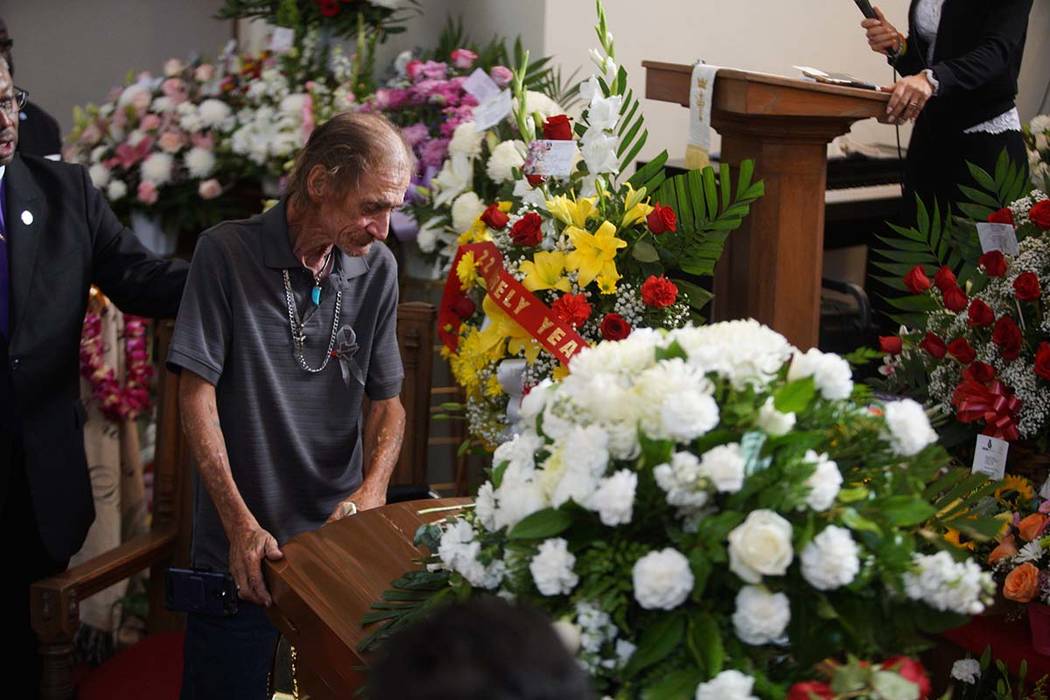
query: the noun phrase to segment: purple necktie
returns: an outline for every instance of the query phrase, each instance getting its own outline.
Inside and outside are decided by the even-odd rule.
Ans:
[[[6,178],[0,178],[0,331],[5,338],[9,338],[9,313],[10,283],[8,249],[5,209],[6,205]]]

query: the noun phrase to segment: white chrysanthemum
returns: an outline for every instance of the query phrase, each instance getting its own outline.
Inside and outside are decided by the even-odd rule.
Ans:
[[[114,179],[109,182],[106,192],[107,199],[110,201],[116,201],[127,195],[127,186],[125,182],[118,179]]]
[[[707,479],[719,492],[736,493],[743,487],[745,462],[738,443],[730,443],[725,445],[716,446],[703,454],[699,469],[701,476]]]
[[[759,412],[756,422],[758,427],[771,436],[776,437],[782,436],[790,432],[796,422],[796,415],[792,412],[784,413],[777,411],[774,405],[774,401],[771,396],[765,402]]]
[[[216,158],[213,152],[210,150],[198,147],[193,147],[186,154],[184,158],[188,173],[191,177],[203,179],[211,175],[214,170],[216,163]]]
[[[536,555],[531,558],[529,569],[538,590],[545,596],[566,595],[571,592],[578,582],[578,577],[574,572],[575,557],[568,551],[566,539],[561,538],[551,538],[540,544]]]
[[[476,130],[474,122],[463,122],[456,127],[448,146],[448,152],[453,155],[462,155],[470,159],[477,157],[481,152],[481,144],[484,138],[484,132],[480,132]]]
[[[685,556],[673,548],[666,548],[660,551],[652,551],[637,561],[633,568],[632,575],[635,600],[645,609],[671,610],[685,601],[694,586],[694,577]]]
[[[173,157],[169,154],[161,152],[155,152],[148,156],[141,164],[141,170],[142,178],[151,182],[157,185],[162,185],[170,181],[172,175]]]
[[[860,570],[859,549],[848,530],[831,524],[814,538],[803,550],[800,556],[802,573],[805,579],[816,589],[826,591],[850,584]]]
[[[230,108],[224,101],[212,98],[201,101],[198,111],[198,115],[203,125],[207,128],[214,128],[224,124],[230,118],[232,113]]]
[[[796,351],[787,376],[789,382],[812,376],[817,389],[824,398],[830,400],[841,400],[849,398],[853,389],[852,372],[847,361],[837,355],[822,352],[814,347],[803,354]]]
[[[923,450],[927,446],[936,442],[938,438],[930,423],[923,407],[911,398],[898,401],[887,403],[884,410],[886,423],[890,431],[891,445],[896,454],[902,456],[912,456]]]
[[[509,182],[513,179],[513,169],[522,167],[524,163],[524,144],[520,141],[508,140],[500,143],[493,150],[486,166],[486,173],[491,180],[498,184]]]
[[[109,183],[111,176],[111,170],[101,163],[94,163],[88,170],[89,176],[94,187],[101,189],[105,187]]]
[[[704,506],[708,500],[708,493],[700,486],[700,463],[697,457],[689,452],[677,452],[673,455],[670,463],[661,464],[654,468],[654,477],[659,487],[665,492],[668,504],[682,508],[696,509]]]
[[[668,336],[667,342],[677,341],[687,354],[689,363],[695,366],[704,374],[714,373],[730,381],[735,388],[741,389],[748,385],[760,388],[767,385],[791,356],[793,349],[783,336],[753,320],[748,319],[673,330]]]
[[[174,102],[171,98],[162,95],[154,98],[150,105],[150,111],[159,114],[165,114],[174,110],[176,106]]]
[[[1015,557],[1015,562],[1019,564],[1024,562],[1035,561],[1042,557],[1044,550],[1039,540],[1034,540],[1021,547],[1018,553]]]
[[[458,234],[468,230],[485,210],[485,206],[475,192],[470,191],[462,194],[452,203],[451,212],[453,228]]]
[[[696,691],[695,700],[759,700],[752,693],[754,682],[753,678],[736,670],[731,669],[720,672],[713,680],[699,684]]]
[[[913,554],[914,571],[904,574],[905,592],[910,599],[922,601],[934,609],[968,615],[976,615],[982,613],[996,587],[989,572],[983,571],[979,565],[970,559],[957,563],[948,552],[942,551],[932,555]]]
[[[539,113],[543,119],[563,113],[563,110],[560,105],[548,96],[539,92],[528,90],[526,93],[526,112],[529,114]]]
[[[738,593],[735,600],[735,610],[732,617],[735,632],[738,638],[746,644],[758,646],[771,643],[782,638],[790,621],[790,605],[788,597],[782,593],[772,593],[763,586],[746,585]]]
[[[617,153],[619,140],[616,136],[607,134],[596,130],[588,130],[584,136],[581,151],[582,156],[587,165],[589,173],[593,174],[610,173],[614,174],[618,172],[619,164]]]
[[[807,450],[803,460],[817,465],[814,472],[807,480],[805,484],[811,488],[806,500],[810,508],[818,512],[826,511],[834,502],[839,492],[843,479],[835,461],[829,460],[824,453],[819,454],[812,450]]]
[[[630,523],[632,516],[633,506],[637,484],[637,474],[628,469],[621,469],[611,476],[603,479],[599,483],[598,488],[590,502],[590,507],[598,512],[602,523],[608,526],[615,526]]]
[[[982,674],[979,660],[970,658],[958,660],[954,662],[950,674],[952,678],[956,679],[968,684],[975,684]]]
[[[176,107],[176,111],[179,115],[179,126],[186,131],[192,133],[202,130],[204,125],[196,105],[189,102],[183,102]]]
[[[619,121],[622,104],[622,96],[614,95],[606,98],[597,93],[591,99],[588,111],[587,120],[590,128],[600,130],[613,130]]]
[[[760,583],[762,575],[784,575],[794,556],[792,541],[792,526],[788,521],[774,511],[766,509],[759,509],[749,513],[744,522],[729,533],[728,537],[729,545],[730,569],[747,583]]]

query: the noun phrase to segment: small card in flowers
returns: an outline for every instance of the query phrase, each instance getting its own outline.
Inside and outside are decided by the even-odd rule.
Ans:
[[[1014,256],[1018,254],[1018,243],[1013,224],[980,222],[976,224],[983,253],[998,250],[1005,254]]]
[[[569,177],[576,154],[576,144],[574,140],[536,140],[529,143],[523,169],[524,174],[546,177]]]
[[[473,113],[474,124],[476,132],[483,132],[497,125],[511,113],[513,102],[510,90],[505,90],[476,107]]]
[[[289,52],[294,44],[295,32],[293,29],[285,27],[277,27],[272,34],[270,45],[270,51],[275,54],[284,54]]]
[[[480,105],[491,99],[500,93],[500,89],[496,82],[491,78],[485,70],[478,68],[463,82],[462,87],[464,91],[476,98]]]
[[[1005,476],[1006,461],[1009,443],[1000,439],[984,435],[978,435],[976,445],[972,473],[981,473],[993,480],[1000,480]]]

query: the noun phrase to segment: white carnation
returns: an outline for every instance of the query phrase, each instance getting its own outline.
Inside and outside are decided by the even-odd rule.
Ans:
[[[613,526],[630,523],[637,484],[637,474],[628,469],[622,469],[611,476],[603,479],[599,483],[598,488],[590,502],[590,507],[598,512],[602,523],[608,526]]]
[[[633,568],[632,575],[635,598],[644,609],[672,610],[685,601],[694,586],[694,577],[685,556],[673,548],[666,548],[660,551],[652,551],[637,561]]]
[[[790,621],[790,605],[788,597],[782,593],[772,593],[762,586],[749,585],[743,587],[738,593],[735,600],[735,610],[732,617],[735,632],[738,638],[746,644],[758,646],[774,642],[782,638]]]
[[[540,544],[537,554],[531,558],[529,569],[538,590],[545,596],[566,595],[571,592],[578,582],[578,577],[574,572],[575,557],[568,551],[566,539],[561,538],[551,538]]]
[[[654,477],[659,487],[665,492],[668,504],[682,508],[696,509],[705,505],[708,500],[708,493],[701,488],[700,481],[700,463],[696,456],[689,452],[677,452],[673,455],[670,463],[661,464],[654,468]]]
[[[766,509],[759,509],[749,513],[744,522],[729,533],[728,537],[729,545],[730,569],[747,583],[760,583],[762,575],[784,575],[794,556],[792,544],[792,526],[787,520],[773,511]]]
[[[838,494],[843,480],[836,462],[829,460],[824,453],[819,454],[812,450],[807,450],[803,460],[817,465],[814,472],[807,480],[805,484],[811,488],[805,503],[812,509],[819,512],[825,511],[830,508]]]
[[[201,102],[198,111],[198,115],[204,127],[209,128],[215,128],[227,121],[231,115],[231,108],[224,102],[215,98],[210,98]]]
[[[522,420],[528,422],[531,426],[537,417],[543,412],[548,397],[552,390],[553,383],[550,379],[546,379],[534,387],[522,398],[520,413]]]
[[[718,425],[720,416],[718,406],[713,397],[705,393],[679,391],[668,395],[660,406],[660,429],[654,437],[666,437],[679,442],[689,442],[705,434]]]
[[[796,416],[793,412],[785,413],[777,411],[774,405],[774,401],[771,396],[766,401],[760,410],[756,423],[764,431],[770,436],[777,437],[787,434],[794,426],[796,422]]]
[[[491,531],[495,530],[495,513],[496,505],[493,486],[491,482],[486,481],[478,490],[475,500],[475,512],[478,519],[482,526],[487,530]]]
[[[968,615],[976,615],[983,612],[995,589],[991,575],[970,559],[957,563],[948,552],[942,551],[932,555],[913,554],[914,571],[904,574],[905,592],[910,599],[922,601],[934,609]]]
[[[601,476],[604,474],[609,459],[608,444],[608,434],[599,426],[582,427],[575,424],[563,438],[557,440],[551,457],[545,462],[541,479],[546,479],[552,505],[558,507],[570,499],[588,508]]]
[[[968,684],[975,684],[982,674],[979,661],[971,658],[956,660],[952,667],[950,674],[952,678],[956,679]]]
[[[451,209],[452,222],[454,230],[458,233],[462,233],[468,230],[485,210],[485,206],[475,192],[470,191],[462,194],[453,202]]]
[[[484,138],[484,132],[480,132],[476,130],[474,122],[463,122],[456,127],[448,146],[449,153],[455,155],[462,155],[471,159],[480,155],[481,149],[481,144]]]
[[[720,672],[714,679],[699,685],[696,691],[695,700],[758,700],[757,696],[751,695],[754,682],[753,678],[736,670],[731,669]]]
[[[921,405],[910,398],[885,404],[884,410],[886,423],[890,431],[890,440],[892,448],[898,456],[912,456],[923,450],[927,446],[937,441],[937,435],[931,426],[925,411]]]
[[[110,169],[100,163],[96,163],[88,169],[89,176],[94,187],[101,189],[105,187],[109,182],[111,177],[111,173]]]
[[[213,152],[210,150],[198,147],[193,147],[186,154],[184,158],[188,173],[193,178],[198,178],[203,179],[209,177],[214,170],[216,163],[216,158]]]
[[[679,329],[667,334],[667,344],[677,341],[687,354],[689,363],[699,369],[702,374],[714,373],[730,381],[735,388],[741,389],[749,385],[758,388],[764,387],[775,377],[794,350],[783,336],[753,320],[749,319]]]
[[[491,589],[498,587],[506,572],[506,565],[501,561],[496,561],[486,567],[478,559],[480,544],[475,538],[474,530],[468,522],[462,519],[457,519],[446,527],[439,542],[438,556],[447,568],[460,574],[473,586]]]
[[[513,177],[513,169],[522,167],[524,163],[524,158],[522,153],[525,145],[520,141],[507,140],[500,143],[493,150],[486,166],[486,173],[491,180],[498,184],[511,181]]]
[[[124,197],[127,193],[127,186],[125,182],[119,179],[115,179],[110,181],[107,187],[106,193],[108,201],[116,201]]]
[[[848,530],[831,524],[814,538],[803,550],[800,556],[802,573],[805,579],[816,589],[826,591],[850,584],[860,570],[859,549]]]
[[[700,464],[700,474],[709,480],[718,492],[736,493],[743,487],[745,462],[738,443],[730,443],[725,445],[716,446],[703,454]]]
[[[170,181],[172,175],[173,157],[167,153],[159,152],[154,152],[142,162],[141,167],[142,178],[152,182],[156,185],[161,185]]]
[[[812,348],[804,354],[796,352],[787,376],[789,382],[812,376],[816,387],[826,400],[840,400],[849,398],[853,390],[852,373],[848,362],[839,356]]]

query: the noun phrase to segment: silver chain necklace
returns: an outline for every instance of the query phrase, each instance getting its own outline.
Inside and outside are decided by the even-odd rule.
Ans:
[[[292,291],[288,269],[282,270],[288,314],[293,345],[295,352],[295,358],[302,369],[310,373],[319,373],[323,371],[331,359],[337,335],[340,317],[342,291],[337,291],[334,312],[330,341],[322,362],[320,366],[316,368],[311,367],[307,362],[303,354],[303,348],[306,342],[303,324],[299,320],[299,316]]]

